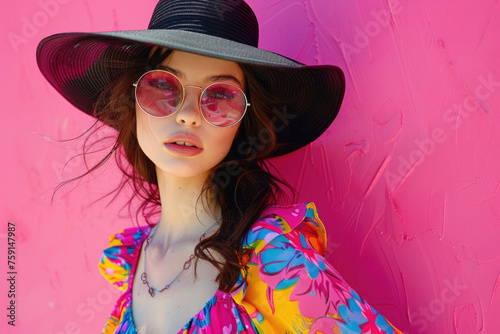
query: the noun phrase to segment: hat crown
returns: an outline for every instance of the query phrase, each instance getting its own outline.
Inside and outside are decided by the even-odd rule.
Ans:
[[[259,33],[258,22],[254,13],[250,7],[242,0],[160,0],[154,10],[148,29],[171,29],[189,31],[214,36],[257,47],[258,43]]]

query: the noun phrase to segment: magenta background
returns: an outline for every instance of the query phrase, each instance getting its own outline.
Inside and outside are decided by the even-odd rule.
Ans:
[[[498,333],[500,329],[500,128],[500,2],[493,0],[444,1],[416,0],[334,1],[330,0],[270,1],[249,0],[261,23],[261,46],[309,64],[338,64],[346,74],[347,86],[346,97],[338,119],[320,139],[299,152],[277,160],[277,165],[300,192],[300,201],[314,201],[329,232],[328,258],[359,293],[405,333]],[[16,222],[17,308],[16,328],[6,327],[6,260],[1,261],[1,333],[99,333],[118,295],[97,271],[97,264],[110,234],[132,223],[117,216],[126,195],[108,207],[105,201],[90,204],[117,184],[117,170],[111,165],[92,177],[59,192],[53,205],[49,204],[53,189],[63,179],[78,174],[79,162],[70,162],[63,173],[62,165],[76,154],[77,143],[50,143],[33,132],[57,138],[73,138],[92,124],[92,119],[75,110],[44,81],[35,63],[35,49],[40,39],[56,32],[145,29],[156,1],[118,1],[26,0],[3,2],[0,9],[2,94],[1,151],[1,259],[6,259],[6,222]],[[25,42],[14,48],[8,36],[23,36],[23,26],[35,19],[38,24],[37,31],[25,32]],[[57,4],[47,16],[41,3]]]

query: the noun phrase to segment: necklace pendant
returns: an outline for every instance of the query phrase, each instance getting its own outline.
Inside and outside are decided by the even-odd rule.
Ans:
[[[143,272],[141,276],[141,281],[142,279],[143,284],[147,284],[147,276],[146,272]]]
[[[155,290],[154,289],[150,287],[148,291],[152,298],[153,296],[154,298],[155,292]]]

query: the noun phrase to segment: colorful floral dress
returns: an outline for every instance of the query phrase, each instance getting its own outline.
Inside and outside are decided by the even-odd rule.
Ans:
[[[178,333],[183,334],[284,333],[401,333],[344,282],[339,273],[323,258],[326,245],[326,232],[313,203],[302,203],[287,207],[270,206],[254,224],[244,240],[245,257],[243,261],[249,268],[246,274],[242,273],[238,282],[230,293],[218,291],[199,313],[192,318]],[[136,227],[126,229],[114,235],[99,264],[100,271],[106,279],[123,292],[103,329],[103,333],[136,333],[131,312],[131,293],[133,278],[142,244],[151,231],[151,227]]]

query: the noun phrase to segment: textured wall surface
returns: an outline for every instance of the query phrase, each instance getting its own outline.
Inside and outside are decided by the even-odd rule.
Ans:
[[[308,64],[337,64],[345,71],[347,82],[346,100],[336,121],[320,139],[298,152],[276,160],[276,165],[299,191],[301,201],[314,201],[329,232],[328,258],[358,292],[405,333],[500,333],[500,100],[500,2],[496,0],[372,0],[266,0],[249,0],[261,23],[261,47],[281,53]],[[156,1],[131,1],[24,0],[0,4],[2,96],[0,225],[1,311],[0,333],[98,333],[118,295],[97,272],[97,264],[110,234],[131,223],[122,209],[126,193],[111,205],[97,200],[116,184],[119,175],[112,164],[77,184],[62,188],[50,205],[52,192],[59,182],[81,172],[81,160],[68,160],[77,154],[79,141],[49,142],[35,132],[61,139],[76,137],[93,123],[67,103],[44,81],[35,64],[35,46],[46,35],[66,31],[93,31],[145,29]],[[7,222],[16,223],[16,327],[6,326],[7,291]]]

